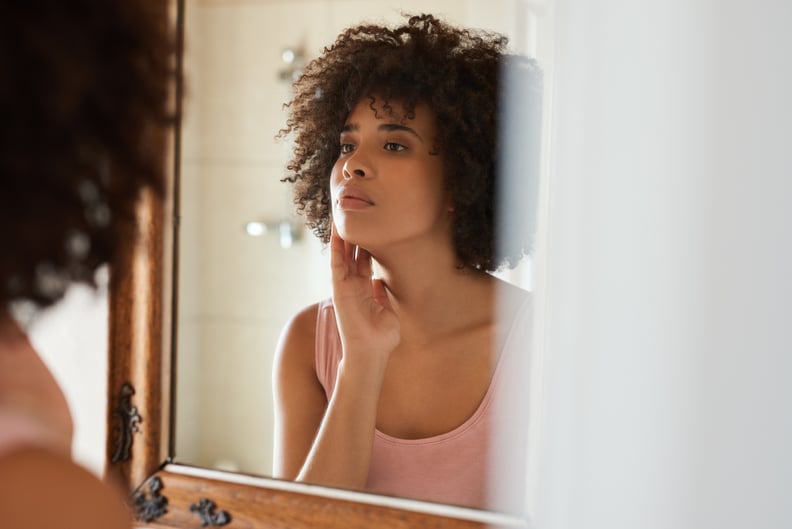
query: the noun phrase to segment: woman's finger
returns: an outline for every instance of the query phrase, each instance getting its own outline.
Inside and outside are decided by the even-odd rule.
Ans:
[[[369,278],[371,274],[370,255],[364,250],[359,248],[356,244],[348,242],[341,237],[333,226],[331,231],[330,244],[331,255],[330,264],[334,279],[341,280],[347,279],[361,275],[367,275]],[[367,270],[360,271],[359,266],[368,266]]]
[[[330,264],[334,279],[345,279],[354,273],[354,249],[355,245],[349,243],[340,237],[334,226],[331,231],[330,246],[331,253]]]
[[[330,258],[331,269],[335,272],[345,272],[344,258],[345,242],[341,239],[336,230],[334,224],[331,229],[330,248],[331,253]]]
[[[372,280],[372,291],[375,302],[385,309],[392,310],[390,299],[388,295],[387,288],[383,280],[379,279]]]
[[[347,266],[347,270],[350,275],[354,275],[357,273],[356,258],[356,253],[357,245],[345,241],[345,250],[344,254],[345,262]]]
[[[357,267],[357,274],[362,277],[369,279],[372,275],[372,261],[371,254],[366,250],[364,248],[358,247],[357,254],[355,259]]]

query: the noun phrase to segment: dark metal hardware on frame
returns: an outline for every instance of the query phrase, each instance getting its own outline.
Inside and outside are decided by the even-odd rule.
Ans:
[[[162,481],[157,476],[149,480],[148,486],[150,494],[148,499],[145,492],[139,492],[134,496],[133,501],[137,514],[137,518],[142,521],[147,522],[153,521],[167,513],[168,499],[159,493],[163,488]]]
[[[216,506],[214,502],[206,498],[201,498],[198,502],[190,505],[190,511],[194,512],[200,517],[202,526],[222,526],[228,524],[231,520],[231,515],[224,511],[215,512]]]
[[[118,404],[113,411],[113,415],[116,419],[116,424],[114,428],[114,432],[116,437],[116,447],[111,459],[112,463],[127,461],[130,457],[134,433],[139,432],[140,428],[139,424],[144,420],[139,414],[136,406],[132,405],[131,398],[136,393],[132,385],[128,383],[124,383],[117,399]]]

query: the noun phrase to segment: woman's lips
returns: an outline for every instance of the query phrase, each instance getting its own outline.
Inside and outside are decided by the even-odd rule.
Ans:
[[[348,209],[352,210],[359,209],[364,209],[374,205],[373,201],[364,193],[358,190],[346,189],[342,189],[338,195],[338,204],[341,209]]]

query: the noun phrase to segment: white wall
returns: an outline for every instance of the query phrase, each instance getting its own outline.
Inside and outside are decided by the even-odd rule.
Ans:
[[[776,528],[791,527],[792,447],[792,348],[789,301],[792,297],[792,160],[789,155],[792,87],[791,34],[792,5],[788,2],[560,0],[556,2],[558,29],[545,283],[540,286],[545,296],[545,430],[537,520],[541,528]]]

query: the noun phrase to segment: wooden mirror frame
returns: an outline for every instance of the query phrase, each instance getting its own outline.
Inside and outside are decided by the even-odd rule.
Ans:
[[[527,527],[526,519],[486,511],[334,489],[248,475],[216,471],[174,463],[173,420],[175,360],[174,314],[177,259],[177,242],[180,129],[178,125],[161,138],[162,163],[166,170],[166,195],[144,192],[137,211],[137,232],[124,237],[122,253],[111,269],[109,311],[108,401],[105,478],[130,492],[129,503],[138,527],[185,527],[213,526],[279,528],[444,528]],[[162,14],[176,20],[177,47],[175,95],[176,107],[180,110],[183,29],[183,1],[168,0]]]

